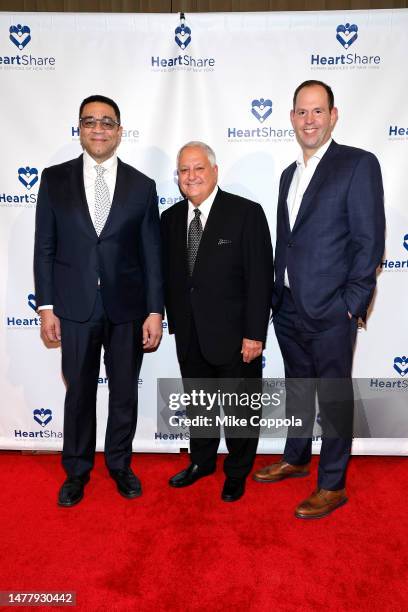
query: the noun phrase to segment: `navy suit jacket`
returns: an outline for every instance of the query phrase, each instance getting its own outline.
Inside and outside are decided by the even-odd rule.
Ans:
[[[202,353],[209,362],[218,365],[229,363],[241,348],[243,337],[265,342],[271,306],[273,277],[273,256],[268,224],[261,205],[218,189],[201,239],[193,273],[190,278],[187,266],[187,226],[188,204],[187,199],[177,203],[163,213],[161,219],[163,243],[166,308],[170,333],[175,333],[178,357],[181,362],[186,356],[190,340],[192,317],[196,328]]]
[[[376,284],[376,270],[383,254],[385,225],[382,180],[380,167],[377,158],[367,151],[337,144],[333,141],[319,163],[304,196],[292,231],[290,230],[287,203],[288,192],[297,165],[293,162],[281,175],[277,216],[277,238],[275,262],[275,288],[273,298],[273,309],[276,313],[280,307],[284,285],[284,271],[287,266],[289,282],[296,308],[306,328],[312,331],[321,331],[344,321],[348,310],[353,316],[365,318]]]
[[[34,260],[35,287],[37,306],[53,304],[56,316],[79,322],[88,320],[94,307],[99,279],[103,303],[109,319],[115,324],[145,318],[149,312],[163,312],[160,236],[160,229],[155,182],[118,159],[116,185],[110,212],[104,228],[99,237],[96,233],[90,216],[85,193],[83,174],[83,155],[78,158],[43,170],[37,203]]]

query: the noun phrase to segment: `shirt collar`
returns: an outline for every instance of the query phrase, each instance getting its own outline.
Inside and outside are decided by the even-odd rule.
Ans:
[[[200,210],[201,214],[208,218],[208,217],[210,210],[218,191],[218,187],[216,184],[216,186],[210,195],[197,207],[195,206],[189,201],[188,202],[189,211],[192,212],[197,208]]]
[[[319,148],[309,160],[309,161],[315,158],[316,162],[320,161],[323,156],[327,151],[329,147],[333,140],[331,137],[326,143]],[[305,167],[304,159],[303,155],[303,151],[301,150],[296,161],[296,163],[298,167],[300,166]]]
[[[99,165],[89,154],[85,149],[83,155],[84,171],[88,172],[95,169],[95,165]],[[117,166],[118,160],[117,154],[115,152],[110,158],[106,160],[100,165],[104,167],[107,171],[113,170]]]

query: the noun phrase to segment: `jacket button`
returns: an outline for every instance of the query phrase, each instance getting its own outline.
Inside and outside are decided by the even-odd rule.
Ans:
[[[291,248],[293,246],[293,242],[289,242],[287,246],[289,247],[287,248]]]
[[[190,287],[190,292],[192,293],[193,292],[195,288],[194,287]]]

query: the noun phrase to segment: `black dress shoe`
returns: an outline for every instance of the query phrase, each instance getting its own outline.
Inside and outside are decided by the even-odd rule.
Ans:
[[[169,485],[173,487],[178,488],[189,486],[193,484],[198,480],[203,477],[213,474],[215,471],[215,469],[209,470],[201,470],[199,466],[195,464],[191,464],[188,468],[181,471],[169,479]]]
[[[111,470],[110,475],[116,483],[118,491],[122,496],[131,499],[138,497],[142,495],[142,489],[140,481],[132,471],[130,468],[120,470]]]
[[[82,500],[84,493],[84,488],[85,484],[89,481],[89,473],[81,476],[72,476],[67,478],[64,482],[59,492],[58,497],[58,505],[64,507],[69,507],[73,506],[77,504]]]
[[[233,478],[227,477],[224,484],[221,497],[223,501],[229,502],[233,502],[239,500],[243,495],[245,491],[245,479],[237,478]]]

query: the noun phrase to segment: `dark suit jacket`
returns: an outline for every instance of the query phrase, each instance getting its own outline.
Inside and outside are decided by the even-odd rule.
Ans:
[[[373,154],[360,149],[339,145],[333,141],[321,160],[303,197],[294,228],[290,231],[287,198],[296,163],[292,163],[281,175],[277,216],[277,237],[275,267],[275,288],[273,298],[273,311],[277,312],[280,306],[284,284],[284,271],[287,266],[290,287],[297,310],[307,328],[311,331],[323,330],[345,320],[348,311],[357,317],[365,317],[376,283],[376,268],[380,263],[384,248],[384,233],[385,227],[382,178],[378,160]]]
[[[273,279],[273,256],[268,224],[261,206],[244,198],[224,192],[219,189],[212,206],[200,244],[192,278],[187,272],[187,225],[188,201],[183,200],[164,212],[161,219],[163,243],[166,308],[170,333],[175,333],[179,361],[184,360],[189,344],[192,316],[195,323],[202,352],[206,359],[215,365],[227,364],[241,348],[243,337],[265,342],[270,311]]]
[[[118,160],[116,185],[110,213],[101,235],[97,236],[90,216],[85,194],[83,175],[83,155],[78,158],[43,170],[38,197],[36,220],[34,267],[37,306],[53,304],[56,316],[80,322],[88,320],[95,304],[98,277],[104,306],[109,318],[114,324],[145,318],[149,312],[162,312],[163,306],[159,218],[155,185],[153,181],[132,167]]]

